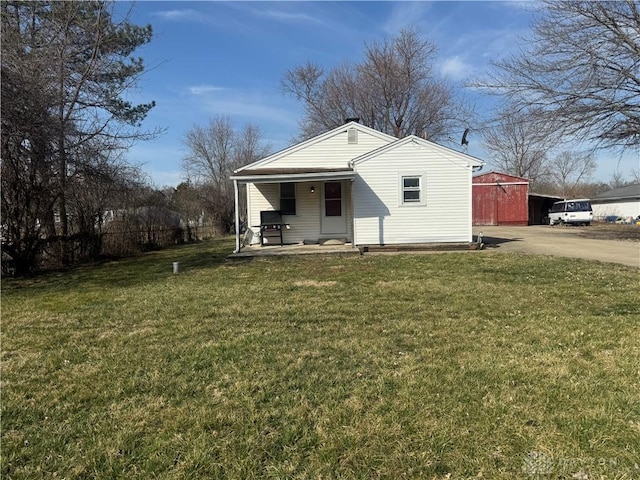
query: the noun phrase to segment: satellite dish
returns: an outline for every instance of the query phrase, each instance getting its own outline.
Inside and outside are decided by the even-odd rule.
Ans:
[[[462,147],[463,146],[467,146],[469,145],[469,141],[467,139],[468,134],[470,130],[469,128],[466,128],[464,131],[461,142]]]
[[[461,141],[461,144],[463,148],[464,153],[466,154],[468,150],[469,141],[468,141],[467,137],[470,130],[469,128],[466,128],[464,131]]]

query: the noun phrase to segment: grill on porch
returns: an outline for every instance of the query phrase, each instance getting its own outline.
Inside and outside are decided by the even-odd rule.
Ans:
[[[280,246],[283,246],[283,237],[282,233],[283,227],[281,210],[272,210],[270,211],[260,211],[260,243],[263,247],[265,237],[270,238],[279,238]]]

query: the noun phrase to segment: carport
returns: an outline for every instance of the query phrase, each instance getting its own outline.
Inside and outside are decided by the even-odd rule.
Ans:
[[[547,218],[548,212],[553,204],[558,201],[563,200],[563,197],[533,193],[529,193],[528,200],[528,211],[529,225],[540,225],[549,223]]]

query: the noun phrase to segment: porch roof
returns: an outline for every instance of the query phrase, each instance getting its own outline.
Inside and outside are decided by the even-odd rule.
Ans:
[[[231,180],[236,180],[240,183],[271,183],[294,182],[324,181],[350,179],[354,178],[354,172],[352,168],[346,167],[344,168],[257,168],[243,170],[237,174],[231,176]]]

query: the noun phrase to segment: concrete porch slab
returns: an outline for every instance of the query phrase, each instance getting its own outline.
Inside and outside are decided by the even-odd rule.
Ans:
[[[361,255],[360,250],[349,243],[340,245],[305,245],[301,244],[278,246],[280,245],[250,246],[245,246],[237,253],[232,253],[226,257],[231,260],[264,257],[280,256],[295,255]]]

